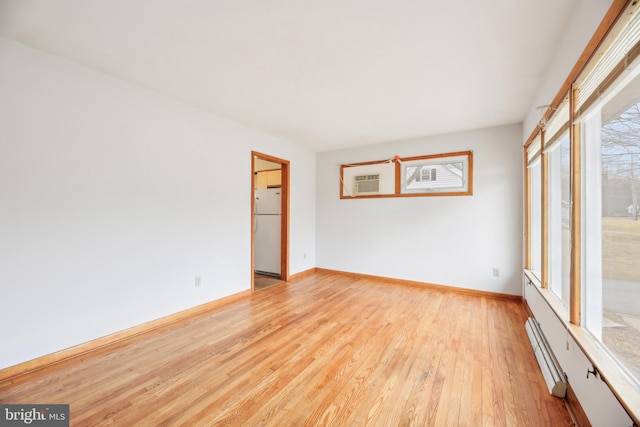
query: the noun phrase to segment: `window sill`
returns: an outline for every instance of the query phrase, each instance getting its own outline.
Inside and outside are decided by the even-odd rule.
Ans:
[[[538,291],[560,321],[564,324],[565,328],[570,324],[569,310],[555,294],[548,289],[544,288],[543,289],[540,281],[532,271],[528,270],[524,270],[526,277],[531,285]]]
[[[621,368],[618,363],[601,344],[583,327],[570,323],[569,318],[569,312],[566,306],[559,300],[557,296],[547,289],[541,287],[541,282],[530,270],[524,270],[527,285],[536,289],[567,330],[569,334],[575,341],[591,364],[597,369],[601,378],[606,384],[636,425],[640,425],[640,385]]]

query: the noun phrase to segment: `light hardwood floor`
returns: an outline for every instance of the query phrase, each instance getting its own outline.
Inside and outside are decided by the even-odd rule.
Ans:
[[[548,394],[523,328],[526,315],[520,303],[348,277],[329,273],[316,273],[292,284],[273,286],[242,300],[138,337],[120,346],[69,361],[0,389],[0,403],[69,403],[72,426],[112,425],[117,426],[208,426],[212,425],[253,426],[305,426],[314,425],[359,426],[563,426],[573,425],[562,401]]]

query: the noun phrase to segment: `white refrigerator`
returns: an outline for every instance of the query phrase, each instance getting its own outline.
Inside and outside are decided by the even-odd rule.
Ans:
[[[280,277],[281,237],[281,188],[255,189],[254,214],[254,231],[255,235],[254,246],[254,268],[256,272]]]

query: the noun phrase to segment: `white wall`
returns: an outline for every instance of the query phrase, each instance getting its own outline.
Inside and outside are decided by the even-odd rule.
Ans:
[[[522,245],[522,194],[523,180],[521,138],[522,130],[520,125],[507,126],[345,150],[318,153],[317,159],[317,266],[323,268],[516,295],[521,295]],[[339,198],[339,165],[392,158],[396,154],[406,157],[460,151],[473,150],[473,196],[392,198],[347,200]],[[500,277],[493,277],[493,268],[500,269]]]
[[[291,274],[315,267],[315,195],[315,154],[284,141],[257,132],[97,72],[0,38],[0,285],[1,292],[0,327],[0,369],[103,336],[250,288],[251,194],[251,149],[291,161]],[[195,275],[203,277],[201,287],[194,287]]]
[[[542,116],[542,111],[535,108],[543,105],[547,105],[551,103],[587,45],[589,41],[611,5],[612,0],[577,0],[573,12],[565,26],[564,35],[559,39],[554,47],[556,49],[553,59],[547,67],[547,72],[541,81],[534,100],[524,121],[523,132],[523,139],[526,141],[533,131]]]

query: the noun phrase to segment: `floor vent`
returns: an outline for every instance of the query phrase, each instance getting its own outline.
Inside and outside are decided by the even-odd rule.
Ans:
[[[535,355],[550,393],[555,396],[563,398],[565,397],[567,385],[566,378],[555,358],[543,334],[538,322],[535,318],[529,317],[525,324],[525,328],[527,332]]]

